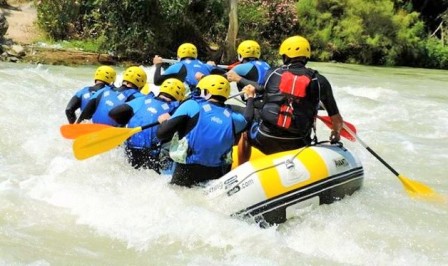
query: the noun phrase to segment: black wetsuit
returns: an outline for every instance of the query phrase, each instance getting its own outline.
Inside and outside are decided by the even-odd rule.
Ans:
[[[82,95],[79,95],[79,91],[71,98],[67,105],[65,112],[69,123],[71,124],[75,123],[77,118],[76,115],[76,110],[80,109],[82,104]],[[93,86],[89,87],[88,90],[91,94],[91,95],[95,92],[103,88],[107,84],[103,83],[98,83]]]
[[[281,79],[281,75],[276,74],[270,75],[275,71],[281,73],[285,71],[283,68],[272,69],[266,74],[267,82],[264,87],[259,87],[258,89],[264,90],[265,98],[265,102],[261,111],[261,118],[258,125],[254,125],[249,132],[249,142],[265,154],[271,154],[283,151],[295,149],[303,147],[311,143],[311,134],[318,108],[319,100],[323,104],[330,117],[339,113],[338,107],[334,98],[331,85],[325,77],[312,69],[305,70],[303,63],[296,63],[288,66],[288,70],[294,74],[309,71],[316,78],[318,83],[314,82],[310,83],[306,97],[299,102],[295,108],[293,115],[293,126],[289,129],[282,128],[276,124],[279,107],[276,99],[279,95],[279,86]],[[247,108],[252,108],[253,103],[248,101]]]

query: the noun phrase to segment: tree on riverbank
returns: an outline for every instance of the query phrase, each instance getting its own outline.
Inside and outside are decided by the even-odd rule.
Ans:
[[[238,0],[238,29],[237,42],[246,39],[255,39],[261,44],[264,58],[271,62],[278,59],[277,50],[279,43],[290,34],[300,34],[306,36],[311,42],[314,51],[312,60],[321,61],[332,61],[379,65],[397,65],[442,68],[448,68],[448,46],[438,33],[431,36],[435,25],[448,17],[443,15],[448,7],[448,0],[441,0],[436,8],[432,1],[421,1],[387,0],[368,1],[356,0]],[[38,11],[39,24],[52,39],[61,40],[73,39],[94,40],[99,44],[100,49],[111,52],[122,58],[126,58],[145,63],[155,54],[160,54],[166,57],[174,57],[178,45],[183,42],[193,42],[198,46],[201,58],[215,60],[221,58],[209,48],[209,44],[215,44],[224,48],[229,22],[230,1],[210,0],[129,0],[117,1],[111,0],[81,1],[61,0],[59,1],[40,1],[37,7]]]

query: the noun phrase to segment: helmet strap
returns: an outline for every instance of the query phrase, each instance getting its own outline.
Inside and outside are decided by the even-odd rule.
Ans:
[[[204,100],[209,100],[211,98],[212,94],[209,93],[207,89],[200,89],[201,91],[200,97],[206,99]]]
[[[238,61],[241,62],[244,60],[244,59],[241,54],[238,53]]]

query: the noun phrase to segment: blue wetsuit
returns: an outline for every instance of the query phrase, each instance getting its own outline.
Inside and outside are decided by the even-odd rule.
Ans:
[[[119,124],[109,117],[109,111],[115,107],[131,100],[138,97],[142,97],[145,96],[135,88],[127,87],[123,85],[118,88],[112,88],[108,87],[104,88],[93,95],[91,99],[82,113],[78,119],[78,123],[86,119],[92,119],[92,123],[98,123],[105,124],[113,126],[119,126]]]
[[[190,91],[194,91],[198,82],[195,77],[196,72],[200,72],[205,75],[214,74],[222,74],[226,71],[205,63],[197,59],[189,58],[183,58],[182,60],[170,66],[161,75],[161,64],[156,65],[156,68],[154,76],[154,85],[161,85],[166,79],[170,78],[174,78],[178,79],[187,84]]]
[[[158,117],[162,114],[167,113],[172,113],[178,106],[180,102],[166,100],[160,97],[154,97],[151,93],[145,97],[140,97],[114,108],[109,112],[109,116],[116,122],[121,125],[127,124],[127,127],[132,128],[143,126],[157,122]],[[134,168],[140,168],[140,167],[152,169],[158,172],[160,167],[159,156],[161,149],[161,143],[155,134],[159,126],[153,126],[131,136],[126,142],[126,153],[128,156],[128,160]]]
[[[79,108],[81,112],[84,110],[88,102],[91,98],[93,94],[102,89],[105,87],[111,87],[102,82],[98,83],[93,86],[87,86],[77,91],[73,97],[70,100],[67,105],[66,110],[66,115],[69,123],[71,124],[75,123],[77,118],[75,113]]]
[[[213,102],[200,99],[190,99],[181,104],[169,120],[161,124],[157,133],[158,138],[162,140],[170,140],[176,132],[176,140],[177,144],[173,142],[170,151],[170,156],[177,162],[171,182],[171,183],[188,187],[210,179],[215,179],[220,177],[230,170],[232,148],[237,138],[237,134],[241,133],[246,127],[247,123],[243,115],[233,112],[222,103]],[[178,146],[177,150],[172,147]]]

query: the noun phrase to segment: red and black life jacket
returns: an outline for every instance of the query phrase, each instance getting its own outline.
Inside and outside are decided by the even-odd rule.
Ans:
[[[265,96],[265,104],[261,113],[261,118],[268,123],[295,135],[305,135],[309,133],[313,125],[315,116],[316,116],[320,99],[320,90],[319,83],[316,76],[316,71],[305,67],[295,68],[281,67],[272,72],[266,81],[265,86],[266,91]]]

